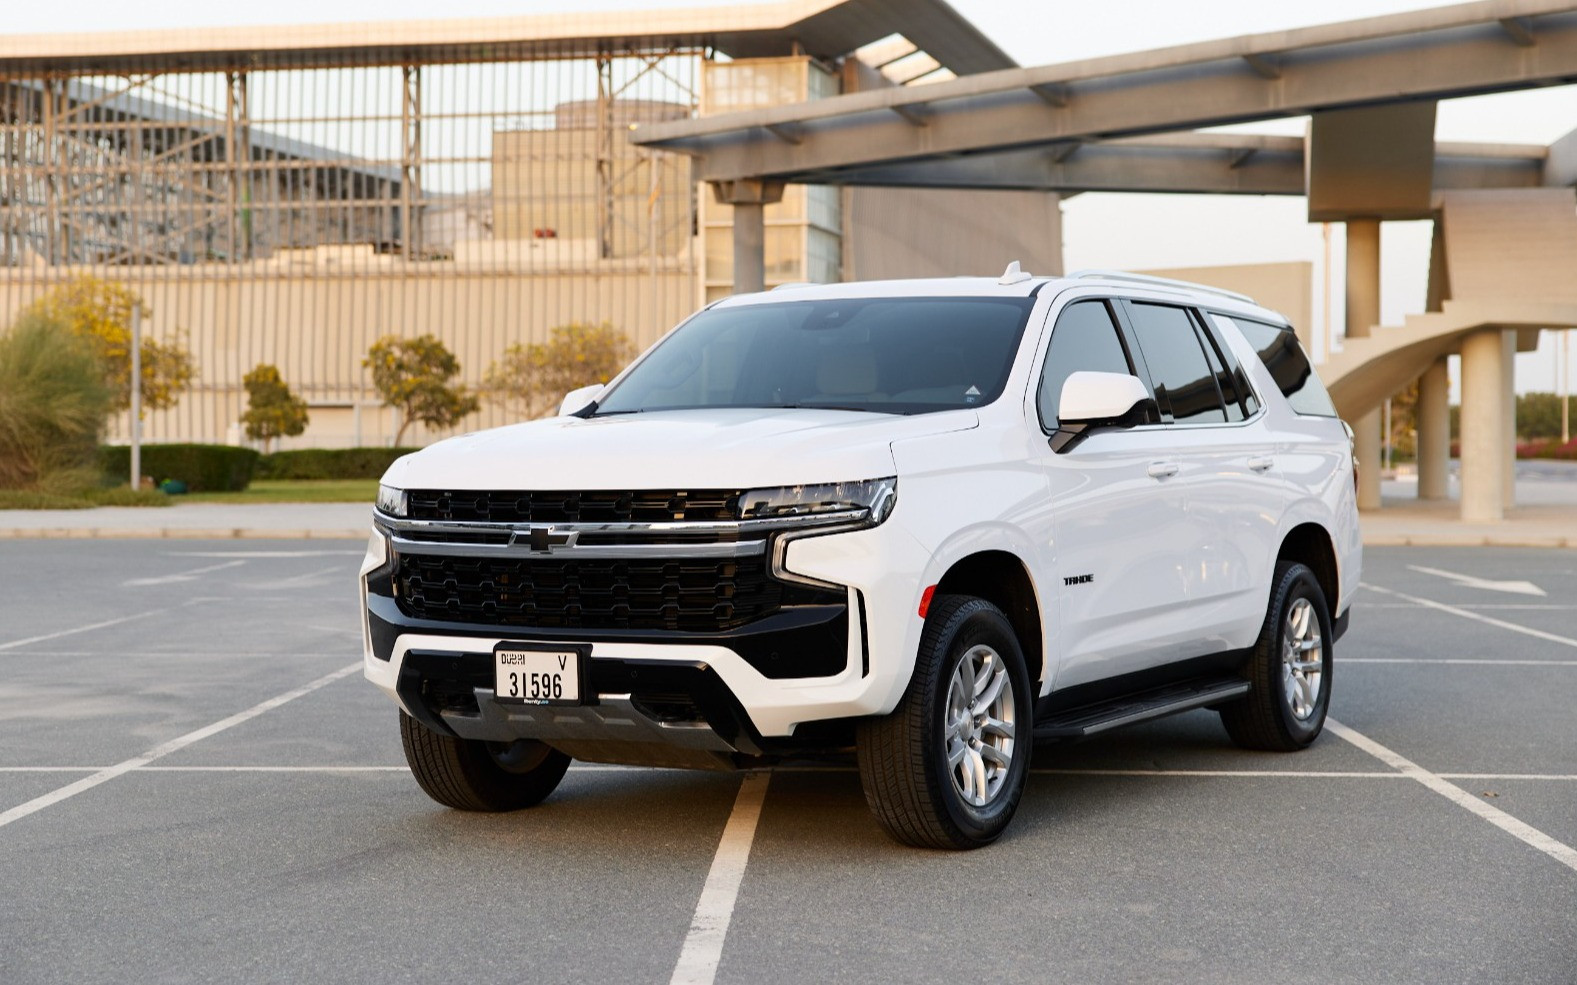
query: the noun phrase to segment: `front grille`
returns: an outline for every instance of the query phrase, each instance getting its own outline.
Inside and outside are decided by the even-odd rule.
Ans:
[[[714,559],[653,558],[639,559],[472,558],[401,554],[396,573],[396,595],[401,612],[416,618],[481,624],[576,629],[649,629],[704,633],[729,631],[775,613],[787,605],[841,603],[843,595],[781,583],[768,577],[765,557]]]
[[[407,491],[407,516],[414,520],[475,521],[506,523],[642,523],[682,521],[729,521],[738,520],[738,503],[745,490],[625,490],[564,492],[532,491],[414,490]]]

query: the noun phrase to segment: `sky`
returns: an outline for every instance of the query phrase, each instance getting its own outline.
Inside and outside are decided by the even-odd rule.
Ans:
[[[951,0],[953,6],[1022,65],[1038,65],[1427,8],[1441,4],[1411,0],[1109,0],[1098,3],[1045,0]],[[1308,224],[1302,198],[1084,194],[1063,203],[1066,267],[1154,268],[1301,260],[1322,264],[1325,250],[1321,226]],[[453,0],[437,5],[430,0],[272,0],[267,4],[194,3],[189,0],[81,0],[53,5],[4,1],[6,33],[44,33],[432,18],[487,17],[590,11],[733,6],[725,0]],[[1577,126],[1577,85],[1440,103],[1436,139],[1549,144]],[[1386,223],[1382,233],[1382,323],[1399,325],[1407,313],[1423,311],[1430,231],[1428,222]],[[1546,333],[1541,353],[1518,356],[1518,390],[1554,390],[1557,382],[1552,333]],[[1333,230],[1334,331],[1340,332],[1342,232]],[[1302,134],[1304,120],[1290,119],[1235,128],[1255,132]],[[1316,273],[1316,321],[1324,321]]]

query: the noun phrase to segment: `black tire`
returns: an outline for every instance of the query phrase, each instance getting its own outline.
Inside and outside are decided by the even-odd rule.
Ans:
[[[895,839],[911,846],[954,850],[979,848],[996,840],[1011,820],[1022,795],[1031,755],[1033,698],[1022,652],[1010,623],[998,608],[985,600],[966,596],[938,596],[933,600],[922,636],[913,677],[897,708],[890,715],[861,723],[856,745],[862,785],[869,806],[882,827]],[[991,775],[980,806],[968,802],[948,762],[949,695],[955,672],[963,659],[975,660],[985,654],[984,646],[998,657],[1013,699],[1002,704],[1001,711],[1012,710],[1012,736],[1006,768],[974,756]],[[999,752],[1004,733],[994,728],[989,745]],[[994,674],[984,687],[989,690],[997,678]],[[982,668],[996,666],[987,658]]]
[[[1313,571],[1301,563],[1281,561],[1277,562],[1266,618],[1250,659],[1244,669],[1251,686],[1247,694],[1219,708],[1222,721],[1233,742],[1246,749],[1273,751],[1294,751],[1307,747],[1322,731],[1329,704],[1332,682],[1333,636],[1328,604]],[[1311,628],[1318,627],[1318,681],[1308,681],[1313,669],[1294,670],[1288,648],[1297,632],[1289,623],[1289,615],[1306,604]],[[1289,684],[1289,677],[1303,681],[1303,687]],[[1316,691],[1310,701],[1309,690]]]
[[[425,793],[440,804],[464,811],[503,812],[535,806],[553,792],[566,772],[570,757],[538,741],[520,740],[510,744],[490,743],[463,739],[437,733],[400,710],[401,740],[410,770]]]

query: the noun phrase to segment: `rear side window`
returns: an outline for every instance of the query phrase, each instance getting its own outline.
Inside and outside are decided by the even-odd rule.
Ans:
[[[1227,418],[1216,377],[1203,349],[1192,320],[1185,308],[1129,301],[1128,308],[1133,328],[1146,363],[1163,416],[1169,413],[1174,424],[1226,423]]]
[[[1040,418],[1045,429],[1051,431],[1057,428],[1061,394],[1067,378],[1076,371],[1092,371],[1131,374],[1132,369],[1118,333],[1118,329],[1106,302],[1093,300],[1074,303],[1065,308],[1056,321],[1048,349],[1037,399]]]
[[[1196,328],[1200,330],[1205,352],[1222,394],[1229,421],[1238,422],[1245,420],[1257,411],[1257,401],[1233,352],[1208,325],[1196,320]]]
[[[1295,413],[1309,416],[1336,417],[1337,413],[1327,391],[1315,373],[1295,334],[1290,328],[1212,313],[1211,317],[1226,331],[1235,326],[1256,351]]]

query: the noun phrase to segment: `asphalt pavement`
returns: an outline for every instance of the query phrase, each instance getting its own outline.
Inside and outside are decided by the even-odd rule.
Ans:
[[[707,981],[730,983],[842,981],[1562,983],[1577,977],[1577,736],[1570,699],[1577,673],[1577,551],[1533,549],[1371,548],[1350,634],[1338,645],[1330,729],[1307,751],[1286,756],[1234,749],[1213,713],[1198,711],[1075,745],[1040,746],[1023,806],[1007,836],[992,848],[960,855],[901,848],[877,830],[846,760],[782,767],[747,783],[738,775],[577,765],[543,806],[511,815],[465,815],[431,803],[404,769],[393,706],[360,677],[354,540],[4,540],[0,555],[0,979],[9,985],[112,982]],[[758,821],[746,803],[765,786]]]

